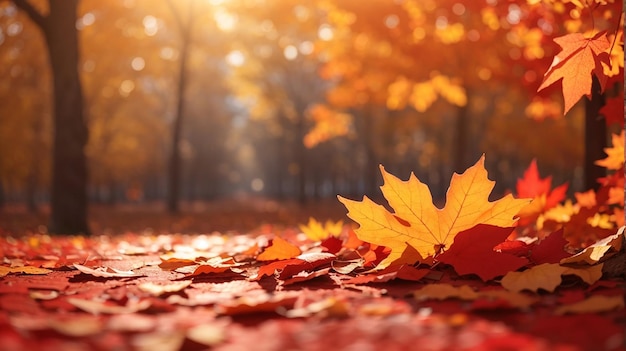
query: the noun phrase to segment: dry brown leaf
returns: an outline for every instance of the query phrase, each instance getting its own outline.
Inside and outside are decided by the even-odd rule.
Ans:
[[[225,325],[220,323],[207,324],[198,325],[187,330],[186,336],[191,340],[200,344],[208,346],[213,346],[219,344],[225,340],[226,336]]]
[[[449,284],[440,283],[442,284],[430,284],[414,292],[414,296],[416,299],[421,301],[430,299],[443,300],[451,298],[455,298],[463,300],[473,300],[479,297],[479,294],[470,287],[466,285],[460,286],[453,286]]]
[[[68,298],[67,301],[71,304],[86,312],[96,315],[101,314],[117,314],[134,313],[149,308],[151,304],[149,300],[144,300],[137,302],[129,302],[127,306],[114,305],[92,300],[81,299],[77,298]]]
[[[132,271],[124,271],[113,268],[107,267],[92,268],[79,264],[72,265],[77,269],[82,272],[96,277],[111,278],[115,278],[138,277],[143,275],[139,274]]]
[[[602,264],[583,268],[575,268],[562,266],[558,264],[552,264],[546,263],[535,266],[522,272],[509,272],[502,278],[501,283],[504,288],[510,291],[519,292],[526,290],[536,292],[541,289],[552,292],[561,284],[563,275],[575,275],[579,277],[588,284],[593,284],[602,277]]]
[[[39,275],[43,275],[52,272],[52,270],[32,266],[28,266],[10,267],[0,266],[0,277],[3,277],[11,273],[19,273]]]
[[[154,296],[159,296],[167,293],[171,293],[180,291],[184,289],[189,286],[192,282],[190,279],[185,281],[172,282],[160,283],[155,283],[149,282],[138,284],[138,288],[143,291],[148,293]]]
[[[586,248],[579,253],[570,257],[561,260],[560,263],[563,264],[583,263],[592,265],[599,262],[609,254],[618,252],[621,250],[625,236],[625,227],[621,227],[616,234],[607,237]]]
[[[558,307],[554,313],[561,315],[571,313],[592,313],[605,312],[624,308],[624,297],[620,295],[614,296],[594,295],[582,301]]]

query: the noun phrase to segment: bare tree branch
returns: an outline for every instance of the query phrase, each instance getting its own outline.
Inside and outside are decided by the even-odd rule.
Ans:
[[[39,12],[28,0],[11,0],[17,7],[25,12],[35,24],[39,26],[43,30],[46,24],[46,17]]]

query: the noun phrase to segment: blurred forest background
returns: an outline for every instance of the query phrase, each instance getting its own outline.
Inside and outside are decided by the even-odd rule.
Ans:
[[[175,213],[181,204],[249,194],[303,202],[343,195],[352,198],[379,194],[378,163],[405,180],[412,171],[431,188],[434,198],[443,200],[452,172],[462,172],[484,153],[490,178],[496,180],[496,195],[510,191],[534,157],[543,176],[553,176],[553,184],[570,183],[570,192],[586,189],[583,167],[585,136],[585,102],[578,103],[564,118],[560,86],[536,92],[554,56],[561,50],[552,38],[574,31],[584,32],[592,26],[589,13],[575,12],[577,7],[564,1],[559,11],[539,1],[482,0],[478,1],[432,0],[370,1],[337,0],[72,0],[77,4],[75,27],[78,38],[78,72],[82,86],[84,119],[88,134],[85,150],[88,174],[87,193],[89,203],[161,203]],[[42,15],[50,12],[50,3],[42,0],[18,1],[2,0],[0,8],[0,206],[46,212],[51,194],[54,135],[52,74],[45,34],[24,8],[24,3]],[[595,19],[594,28],[606,27],[620,15],[621,11]],[[601,139],[607,139],[604,130],[597,130]]]

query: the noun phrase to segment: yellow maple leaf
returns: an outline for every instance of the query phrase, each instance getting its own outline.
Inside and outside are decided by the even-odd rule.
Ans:
[[[593,284],[602,277],[602,270],[603,264],[596,265],[582,268],[573,268],[550,263],[545,263],[533,267],[522,272],[513,271],[506,274],[501,281],[502,286],[509,291],[518,292],[525,290],[536,292],[541,289],[552,292],[562,283],[562,276],[567,275],[575,275],[588,284]]]
[[[510,194],[497,201],[489,202],[488,198],[496,182],[487,179],[483,155],[475,165],[469,168],[462,174],[453,174],[446,198],[446,206],[441,210],[433,205],[432,196],[426,184],[422,183],[412,173],[407,181],[403,181],[385,171],[384,167],[380,166],[384,181],[381,191],[395,212],[391,213],[365,196],[362,201],[355,201],[338,196],[339,201],[343,203],[348,210],[348,216],[360,225],[355,231],[358,238],[367,242],[391,248],[389,256],[378,265],[377,269],[383,269],[398,260],[409,246],[413,248],[424,258],[434,255],[452,244],[456,235],[460,232],[471,228],[478,224],[487,224],[504,227],[514,226],[516,220],[515,216],[530,200],[515,199]]]
[[[624,166],[624,147],[625,133],[623,129],[620,135],[614,134],[612,136],[612,147],[603,149],[608,156],[604,159],[596,161],[595,164],[606,168],[610,170],[618,170]]]
[[[328,220],[323,224],[310,216],[308,223],[305,225],[299,225],[300,230],[312,241],[320,241],[325,239],[331,236],[337,237],[341,232],[343,228],[343,221],[339,220],[340,221],[335,222]]]

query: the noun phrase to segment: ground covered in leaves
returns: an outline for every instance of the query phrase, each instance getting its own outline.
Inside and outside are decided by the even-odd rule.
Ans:
[[[418,348],[422,350],[625,350],[624,296],[626,289],[623,278],[602,275],[601,264],[560,265],[561,260],[572,260],[569,254],[548,248],[557,246],[561,239],[555,236],[520,252],[520,246],[501,249],[509,256],[534,262],[514,272],[520,277],[494,276],[482,266],[467,268],[479,273],[459,273],[454,260],[465,262],[464,254],[446,251],[451,261],[427,265],[396,264],[377,271],[369,271],[386,257],[385,248],[359,240],[354,233],[355,226],[348,222],[302,220],[303,212],[324,220],[328,208],[300,211],[273,203],[253,201],[243,206],[220,206],[223,224],[209,215],[180,215],[163,220],[159,212],[98,210],[93,237],[51,236],[36,232],[38,219],[26,215],[2,214],[0,248],[4,260],[0,268],[0,348],[4,350],[245,350],[405,350]],[[604,241],[604,253],[619,254],[623,233]],[[493,231],[496,237],[503,228],[478,226],[481,233]],[[172,225],[182,226],[179,234],[172,230]],[[192,232],[193,225],[206,231]],[[217,229],[221,226],[236,228],[240,230]],[[20,227],[21,220],[33,227]]]

